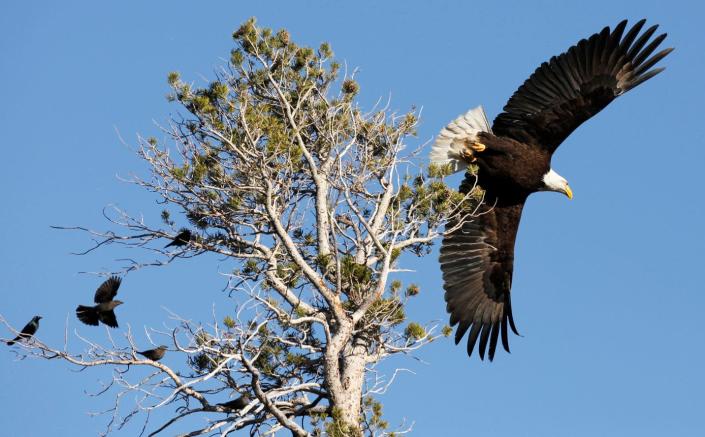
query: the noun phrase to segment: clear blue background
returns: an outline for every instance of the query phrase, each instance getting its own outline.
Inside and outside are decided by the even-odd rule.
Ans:
[[[100,279],[77,272],[115,269],[120,252],[109,249],[79,258],[68,253],[89,247],[87,235],[51,230],[49,225],[81,225],[105,230],[101,209],[112,202],[157,224],[160,210],[153,197],[117,178],[146,173],[144,166],[120,139],[133,146],[137,134],[158,135],[153,119],[162,123],[179,108],[165,102],[167,72],[178,69],[185,79],[203,83],[229,54],[231,33],[246,17],[257,16],[261,25],[288,28],[298,43],[315,45],[328,40],[339,58],[360,69],[361,103],[368,108],[379,98],[391,95],[393,108],[424,107],[418,144],[433,137],[451,118],[480,103],[492,118],[538,64],[606,25],[645,17],[670,33],[665,45],[677,48],[665,61],[666,72],[619,99],[573,134],[555,155],[554,167],[569,180],[576,194],[573,202],[553,193],[533,196],[526,207],[517,243],[513,303],[516,319],[524,338],[511,337],[512,354],[499,353],[494,364],[466,358],[464,348],[443,339],[417,354],[423,361],[402,361],[417,374],[405,373],[382,399],[391,425],[414,422],[414,435],[545,436],[705,436],[705,357],[702,324],[705,289],[702,285],[705,213],[702,174],[705,161],[705,33],[702,22],[705,11],[698,1],[484,2],[270,2],[43,2],[8,2],[0,15],[0,125],[2,206],[0,210],[0,312],[19,328],[36,313],[44,315],[39,337],[57,346],[63,342],[64,326],[103,342],[106,331],[79,326],[72,313],[77,303],[88,303]],[[112,397],[88,397],[110,373],[94,369],[80,373],[56,361],[17,361],[9,348],[0,348],[0,422],[5,436],[94,435],[104,429],[106,419],[86,415],[110,406]],[[139,342],[147,347],[144,326],[160,327],[169,322],[165,308],[208,323],[213,304],[220,319],[232,306],[220,291],[228,264],[213,257],[193,262],[182,260],[165,269],[144,270],[128,275],[120,292],[127,304],[117,310],[122,327],[131,326]],[[423,290],[408,310],[416,319],[446,321],[436,254],[422,260],[407,260]],[[121,435],[137,435],[138,420]],[[165,362],[179,364],[174,354]]]

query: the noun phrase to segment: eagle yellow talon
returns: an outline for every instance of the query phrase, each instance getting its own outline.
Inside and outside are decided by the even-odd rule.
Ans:
[[[471,149],[476,152],[483,152],[485,149],[486,151],[486,146],[484,144],[477,142],[472,142],[470,146]]]
[[[469,148],[462,151],[462,155],[463,159],[471,163],[475,162],[477,159],[474,155],[473,149],[469,149]]]
[[[477,142],[467,142],[464,149],[461,152],[463,159],[471,163],[478,161],[475,155],[476,152],[482,152],[487,149],[484,144]]]

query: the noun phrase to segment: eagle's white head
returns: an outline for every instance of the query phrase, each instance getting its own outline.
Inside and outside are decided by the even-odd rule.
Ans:
[[[549,191],[553,191],[562,193],[566,195],[569,199],[573,199],[573,194],[571,189],[566,179],[564,178],[552,169],[543,176],[543,181],[545,185],[544,190]]]

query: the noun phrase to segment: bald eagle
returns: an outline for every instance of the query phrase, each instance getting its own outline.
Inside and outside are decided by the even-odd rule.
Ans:
[[[651,68],[673,50],[668,48],[651,55],[666,37],[666,33],[651,39],[658,26],[652,26],[639,36],[646,20],[641,20],[625,33],[627,23],[625,19],[612,30],[608,27],[571,47],[566,52],[543,63],[515,92],[490,127],[482,106],[472,109],[443,128],[432,147],[430,158],[432,163],[450,165],[454,171],[464,170],[471,162],[477,166],[476,174],[467,173],[460,187],[460,192],[469,192],[477,183],[484,191],[484,202],[475,218],[461,223],[451,223],[442,243],[440,259],[450,326],[456,326],[455,343],[459,343],[468,330],[467,353],[471,356],[477,341],[480,358],[493,360],[499,337],[504,349],[509,352],[508,327],[518,335],[512,315],[510,294],[512,279],[515,240],[524,204],[530,194],[540,191],[557,191],[572,199],[572,191],[566,180],[551,168],[551,158],[558,146],[579,126],[607,106],[611,101],[661,72],[665,68]]]

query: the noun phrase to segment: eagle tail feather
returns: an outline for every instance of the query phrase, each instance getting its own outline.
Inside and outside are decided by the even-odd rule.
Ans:
[[[470,110],[457,118],[442,129],[432,147],[429,157],[432,164],[443,165],[452,164],[453,173],[461,171],[467,167],[468,162],[462,158],[462,153],[467,143],[475,141],[480,132],[492,132],[488,119],[482,106],[479,106]]]

